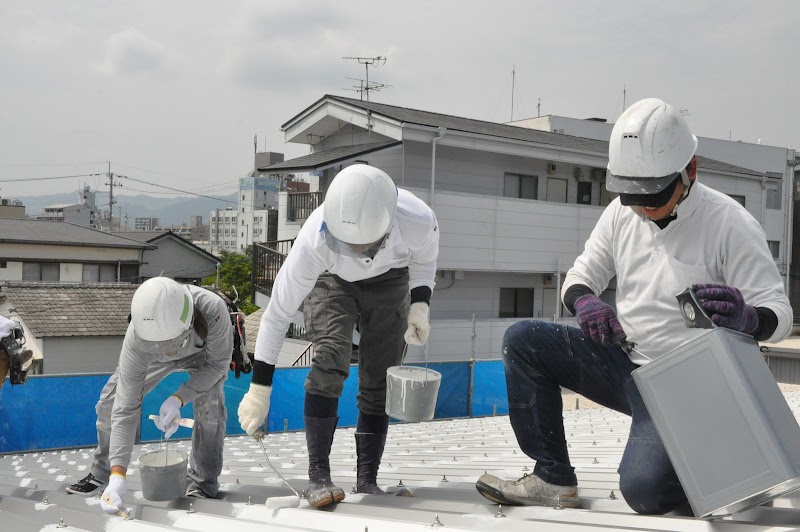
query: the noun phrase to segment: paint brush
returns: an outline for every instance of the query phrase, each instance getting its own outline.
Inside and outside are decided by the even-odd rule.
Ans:
[[[116,515],[123,518],[127,520],[131,518],[130,517],[128,513],[119,508],[117,508]],[[101,498],[110,506],[114,505],[110,498],[109,495],[105,494]]]

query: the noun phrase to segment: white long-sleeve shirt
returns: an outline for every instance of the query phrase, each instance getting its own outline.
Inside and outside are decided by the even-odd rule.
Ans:
[[[275,280],[270,301],[262,317],[255,348],[255,359],[275,366],[288,327],[301,304],[313,288],[319,276],[327,271],[349,282],[373,278],[395,268],[409,267],[409,290],[421,286],[427,286],[433,290],[437,263],[439,236],[438,224],[434,213],[425,203],[410,192],[398,188],[398,204],[394,222],[385,245],[372,259],[347,257],[335,253],[327,246],[322,228],[323,218],[323,204],[314,210],[303,226]]]
[[[724,284],[738,288],[749,306],[770,308],[778,318],[778,326],[768,341],[777,342],[787,337],[791,331],[793,315],[780,275],[768,247],[763,229],[747,210],[728,196],[695,182],[688,197],[678,206],[676,219],[662,230],[652,221],[644,221],[616,198],[605,210],[586,243],[584,251],[567,274],[562,292],[562,297],[572,285],[581,284],[589,286],[596,295],[606,289],[611,278],[617,276],[616,302],[618,318],[630,341],[635,342],[639,351],[649,359],[655,359],[705,331],[686,327],[675,296],[694,283]],[[634,355],[630,359],[639,365],[650,361]]]

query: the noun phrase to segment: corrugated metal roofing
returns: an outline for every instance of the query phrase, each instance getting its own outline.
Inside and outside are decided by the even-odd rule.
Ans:
[[[779,499],[770,507],[761,507],[725,520],[707,522],[684,516],[640,516],[632,512],[619,495],[617,470],[630,424],[627,417],[601,407],[563,412],[571,456],[578,475],[582,509],[563,509],[544,507],[498,507],[480,496],[474,489],[475,480],[485,471],[515,479],[532,470],[533,462],[518,449],[507,416],[436,421],[425,423],[392,425],[378,481],[384,489],[401,483],[413,491],[414,497],[369,496],[349,493],[345,501],[327,510],[313,510],[302,500],[300,507],[271,510],[263,506],[267,498],[291,495],[268,467],[258,443],[247,437],[228,437],[225,446],[225,466],[220,479],[223,491],[219,500],[178,499],[166,502],[152,502],[142,498],[140,473],[134,465],[129,471],[127,501],[132,521],[102,513],[97,497],[85,498],[64,493],[65,486],[85,476],[92,461],[92,450],[88,449],[9,455],[0,458],[0,529],[24,532],[55,529],[63,522],[66,530],[107,531],[213,530],[260,531],[284,530],[353,531],[491,530],[498,531],[627,529],[698,531],[784,531],[800,527],[800,499],[790,496]],[[307,461],[304,432],[270,434],[265,441],[270,460],[299,492],[306,487]],[[348,491],[355,481],[354,428],[337,430],[331,457],[333,480]],[[137,446],[133,458],[159,447],[158,442]],[[788,392],[787,399],[795,412],[800,404],[800,392]],[[190,441],[172,442],[169,447],[189,452]]]
[[[90,246],[153,249],[153,246],[141,243],[136,241],[86,227],[66,222],[41,220],[0,218],[0,242],[15,242],[29,244],[61,244]]]
[[[0,283],[0,295],[5,296],[13,305],[15,310],[35,337],[96,336],[123,336],[127,330],[131,299],[138,285],[125,283],[75,283],[13,282],[9,281]]]

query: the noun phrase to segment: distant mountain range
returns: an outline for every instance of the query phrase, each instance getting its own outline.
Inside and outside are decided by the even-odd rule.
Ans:
[[[124,216],[128,215],[128,227],[134,228],[134,217],[157,217],[162,225],[178,225],[189,222],[191,215],[202,215],[204,224],[208,224],[210,211],[217,208],[223,209],[227,206],[237,208],[237,192],[232,194],[218,197],[229,202],[228,203],[200,197],[186,196],[167,198],[145,195],[115,195],[114,218],[122,216],[121,223],[124,228],[125,222]],[[11,198],[21,200],[26,207],[26,212],[30,217],[42,214],[45,208],[52,205],[77,203],[77,193],[68,193],[34,196],[23,196]],[[108,210],[108,195],[97,193],[98,209],[104,212]]]

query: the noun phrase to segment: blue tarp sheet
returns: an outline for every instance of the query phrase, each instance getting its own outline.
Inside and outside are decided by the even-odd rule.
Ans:
[[[0,391],[0,453],[96,445],[95,404],[109,375],[32,376],[25,385],[11,386],[7,381]],[[309,368],[282,368],[275,372],[268,427],[270,432],[303,429],[304,382]],[[428,364],[430,368],[443,373],[434,418],[464,417],[469,414],[470,363],[466,362]],[[508,413],[502,362],[498,361],[481,361],[474,364],[474,392],[472,410],[474,416]],[[146,416],[158,413],[161,403],[189,377],[187,373],[176,373],[166,377],[143,401],[140,441],[158,440],[162,434]],[[225,385],[226,406],[228,411],[226,430],[229,435],[242,434],[237,415],[238,404],[250,385],[250,375],[243,375],[237,380],[231,371]],[[356,399],[358,367],[352,366],[339,405],[339,426],[354,426],[357,421]],[[190,429],[180,428],[174,437],[187,438],[191,436]],[[193,417],[191,404],[181,410],[184,417]]]

